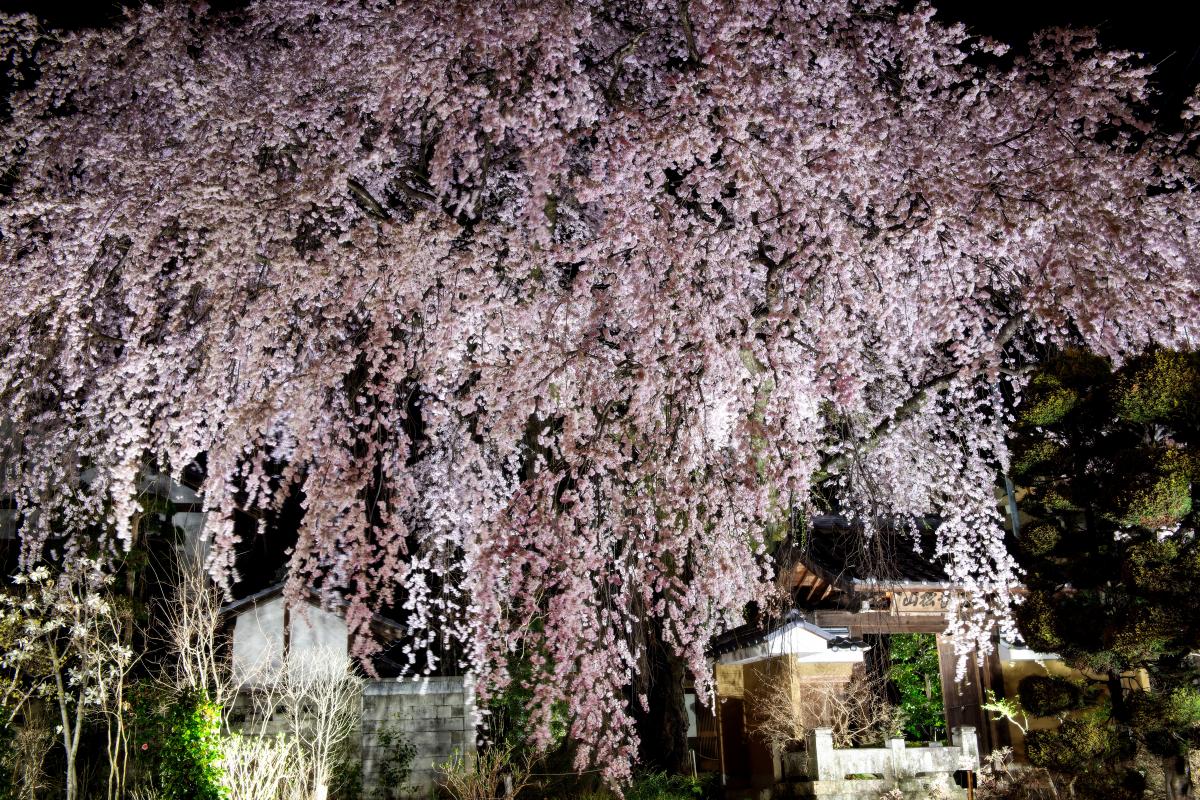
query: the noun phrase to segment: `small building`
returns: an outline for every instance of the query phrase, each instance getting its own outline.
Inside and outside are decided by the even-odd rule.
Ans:
[[[947,611],[956,588],[932,557],[936,521],[918,521],[916,538],[908,531],[879,531],[869,538],[839,516],[819,516],[813,520],[806,543],[780,578],[793,600],[793,608],[780,618],[747,625],[718,637],[710,646],[718,702],[712,711],[698,706],[690,694],[691,743],[699,770],[719,773],[730,796],[785,796],[796,757],[773,752],[755,731],[768,684],[784,665],[799,683],[821,684],[828,689],[849,685],[853,675],[887,675],[890,638],[898,634],[928,634],[936,644],[946,739],[927,744],[929,764],[977,763],[978,756],[1011,746],[1018,761],[1024,758],[1024,737],[1020,728],[984,709],[989,692],[999,699],[1015,697],[1019,680],[1030,674],[1079,676],[1054,654],[1033,653],[1018,643],[1000,641],[982,660],[968,659],[965,680],[955,680],[958,658],[947,635]],[[907,768],[887,755],[896,745],[890,742],[865,759],[889,765],[885,771],[901,776]],[[852,755],[832,755],[826,754],[825,764],[853,761]],[[1032,720],[1031,729],[1053,726],[1056,720]],[[863,782],[858,789],[868,795],[880,787]],[[909,743],[902,750],[918,760],[918,748]],[[813,797],[811,785],[802,791]]]
[[[719,637],[711,648],[717,701],[712,712],[698,711],[697,723],[711,714],[711,723],[696,726],[695,749],[713,754],[727,797],[763,798],[797,796],[829,798],[833,800],[873,800],[894,788],[928,790],[936,786],[953,793],[952,775],[961,770],[977,770],[979,750],[974,728],[955,728],[953,742],[916,747],[892,736],[876,747],[836,747],[825,714],[843,708],[848,696],[863,689],[854,679],[868,672],[871,644],[849,636],[849,630],[824,628],[809,621],[795,609],[773,624],[744,626]],[[782,704],[798,704],[788,712],[798,728],[806,727],[803,750],[787,751],[773,747],[761,734]],[[712,770],[713,755],[702,766]],[[703,742],[702,730],[714,740]],[[805,702],[822,708],[803,708]]]
[[[715,741],[700,744],[699,750],[710,754],[706,768],[716,767],[726,787],[759,789],[773,786],[784,779],[781,754],[773,752],[762,739],[754,735],[755,721],[763,716],[763,704],[776,700],[770,686],[782,679],[818,687],[822,691],[839,691],[849,683],[855,670],[864,668],[864,653],[870,648],[865,642],[848,638],[845,631],[828,630],[810,623],[799,612],[792,612],[774,626],[747,625],[727,633],[712,644],[711,653],[714,664],[716,704],[712,725],[705,727]]]
[[[470,675],[446,675],[426,677],[403,677],[401,666],[388,655],[405,640],[403,627],[379,614],[372,619],[372,630],[384,647],[373,660],[374,675],[363,674],[364,680],[358,748],[361,760],[364,795],[372,795],[380,785],[381,733],[386,729],[393,737],[397,734],[415,749],[408,786],[412,797],[426,798],[436,783],[438,768],[457,752],[474,753],[476,743],[474,685]],[[299,607],[285,596],[281,583],[224,606],[223,612],[230,645],[230,668],[233,681],[246,694],[278,676],[281,669],[301,669],[306,662],[305,654],[348,656],[351,643],[348,628],[338,606],[324,609],[315,597],[306,597]],[[248,704],[243,700],[240,706],[244,715]]]

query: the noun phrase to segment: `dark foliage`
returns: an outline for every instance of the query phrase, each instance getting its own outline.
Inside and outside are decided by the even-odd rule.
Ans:
[[[1038,677],[1024,679],[1018,692],[1025,707],[1041,717],[1092,708],[1087,714],[1066,720],[1058,730],[1030,733],[1029,758],[1037,765],[1090,776],[1115,797],[1135,790],[1124,771],[1135,749],[1143,747],[1157,753],[1175,753],[1200,740],[1200,726],[1190,721],[1190,688],[1197,677],[1186,656],[1200,646],[1200,540],[1196,538],[1200,442],[1200,354],[1155,350],[1114,370],[1106,359],[1071,351],[1048,362],[1034,377],[1017,411],[1011,468],[1025,522],[1015,550],[1026,573],[1027,600],[1016,613],[1024,640],[1038,651],[1060,653],[1068,663],[1097,677],[1092,686],[1084,687],[1061,679]],[[1154,695],[1143,694],[1128,677],[1140,667],[1149,671]],[[1115,771],[1096,773],[1098,764],[1112,765]]]

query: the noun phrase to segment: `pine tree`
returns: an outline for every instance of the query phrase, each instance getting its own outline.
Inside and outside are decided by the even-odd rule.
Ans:
[[[1166,758],[1168,775],[1177,771],[1175,761],[1200,741],[1200,694],[1188,654],[1200,647],[1200,546],[1196,534],[1197,467],[1200,463],[1200,358],[1199,354],[1158,350],[1114,368],[1106,359],[1080,352],[1066,352],[1035,374],[1018,408],[1010,470],[1020,486],[1019,506],[1027,517],[1017,543],[1029,596],[1016,615],[1025,640],[1038,651],[1059,653],[1069,665],[1101,678],[1108,693],[1091,693],[1091,704],[1056,731],[1031,733],[1028,753],[1033,762],[1063,771],[1087,773],[1090,781],[1110,781],[1102,791],[1117,792],[1120,769],[1098,778],[1096,763],[1127,763],[1139,748]],[[1087,704],[1083,693],[1073,692],[1060,680],[1021,683],[1022,702],[1035,713],[1065,714]],[[1127,676],[1143,667],[1149,673],[1152,692],[1141,692]]]

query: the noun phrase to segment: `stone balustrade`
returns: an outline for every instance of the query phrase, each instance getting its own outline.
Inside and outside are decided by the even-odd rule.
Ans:
[[[951,773],[961,770],[977,770],[979,763],[977,736],[973,727],[954,728],[952,746],[907,747],[903,739],[889,739],[885,748],[834,748],[832,728],[818,728],[810,732],[808,739],[809,776],[820,781],[845,780],[847,775],[876,774],[888,781],[936,773]]]

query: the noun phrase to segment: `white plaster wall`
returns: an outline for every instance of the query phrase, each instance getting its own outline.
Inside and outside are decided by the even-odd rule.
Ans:
[[[747,664],[779,656],[790,655],[799,660],[810,663],[859,663],[863,661],[865,648],[829,649],[829,641],[834,637],[827,633],[823,634],[811,626],[801,623],[792,623],[768,634],[763,641],[722,654],[717,660],[719,664]]]
[[[339,615],[310,604],[297,608],[293,608],[289,616],[290,626],[290,650],[289,667],[294,670],[303,668],[304,656],[311,653],[316,656],[344,655],[348,653],[349,645],[348,629],[343,618]]]
[[[235,683],[253,684],[267,674],[274,674],[283,664],[285,638],[284,634],[285,602],[281,595],[276,595],[241,611],[234,624],[232,666]],[[290,633],[288,644],[291,669],[302,668],[305,653],[344,654],[348,651],[348,629],[340,615],[306,604],[288,614]]]
[[[210,542],[204,535],[204,527],[206,523],[206,512],[177,512],[173,514],[171,520],[173,525],[182,530],[183,534],[182,540],[175,546],[179,555],[193,558],[200,563],[204,563],[210,551]]]
[[[8,539],[17,540],[17,535],[16,530],[17,514],[14,510],[0,509],[0,540]]]
[[[284,642],[284,605],[282,597],[277,596],[243,610],[236,618],[233,633],[232,673],[236,684],[254,683],[265,674],[272,674],[281,668]]]

